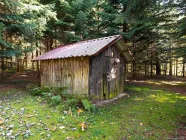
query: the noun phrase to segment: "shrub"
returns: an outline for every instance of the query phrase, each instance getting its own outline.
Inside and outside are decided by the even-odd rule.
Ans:
[[[73,97],[74,98],[68,98],[65,102],[65,107],[66,109],[70,107],[74,109],[75,108],[78,106],[79,100],[77,98]]]
[[[60,104],[62,100],[63,102],[64,100],[64,108],[67,109],[70,107],[70,108],[75,109],[77,107],[83,107],[85,110],[90,111],[94,110],[94,106],[91,104],[89,100],[81,95],[82,96],[69,95],[67,91],[69,89],[66,87],[59,88],[49,87],[39,87],[35,85],[31,84],[30,83],[27,87],[28,91],[33,95],[36,95],[43,96],[49,104],[51,106],[56,106]]]
[[[50,106],[56,106],[60,104],[61,102],[61,96],[59,95],[55,96],[52,96],[50,99]]]
[[[68,91],[67,93],[68,87],[60,87],[59,89],[58,87],[56,91],[58,95],[59,94],[61,97],[61,98],[65,100],[65,99],[69,97],[67,97],[68,95]]]
[[[33,95],[41,95],[42,92],[41,91],[39,87],[35,88],[34,88],[29,92]]]
[[[27,88],[26,86],[27,90],[31,93],[29,94],[42,96],[46,95],[46,94],[51,92],[52,88],[46,87],[38,87],[37,85],[29,84],[28,86],[27,84]]]
[[[26,88],[29,92],[33,90],[34,88],[38,88],[38,86],[34,84],[28,84],[26,87]]]

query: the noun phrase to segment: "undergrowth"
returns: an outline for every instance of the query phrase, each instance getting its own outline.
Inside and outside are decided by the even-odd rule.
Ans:
[[[56,106],[62,104],[64,108],[65,109],[72,108],[72,110],[76,110],[78,108],[84,108],[84,110],[91,111],[95,108],[86,97],[79,95],[68,94],[68,88],[66,87],[58,87],[60,88],[54,87],[39,87],[35,85],[31,84],[30,83],[27,87],[28,90],[30,94],[35,96],[39,96],[43,97],[43,99],[47,101],[47,103],[51,106]]]

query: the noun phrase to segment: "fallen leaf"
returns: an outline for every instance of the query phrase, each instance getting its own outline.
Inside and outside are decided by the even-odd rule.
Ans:
[[[41,132],[40,135],[44,135],[44,132]]]
[[[9,139],[15,139],[15,136],[9,136]]]
[[[14,126],[14,124],[10,124],[12,125],[8,126],[8,129],[12,129]]]
[[[45,130],[50,130],[50,129],[46,127],[46,128],[43,129]]]
[[[69,137],[65,137],[67,138],[64,140],[71,140],[73,138]]]
[[[30,127],[36,125],[36,123],[30,123],[32,124],[27,124],[27,127]]]
[[[11,129],[7,134],[6,132],[6,136],[11,136],[13,131]]]
[[[72,128],[72,132],[73,131],[77,130],[77,128]]]
[[[54,131],[56,130],[56,127],[55,127],[51,130]]]
[[[50,137],[52,135],[48,134],[47,133],[47,137]]]
[[[60,126],[59,129],[64,129],[66,127],[64,126]]]
[[[0,125],[1,125],[5,122],[3,120],[0,120]]]
[[[78,115],[79,117],[80,113],[84,112],[80,109],[78,109],[77,113],[78,111]]]
[[[34,115],[26,115],[27,119],[28,118],[34,117]]]

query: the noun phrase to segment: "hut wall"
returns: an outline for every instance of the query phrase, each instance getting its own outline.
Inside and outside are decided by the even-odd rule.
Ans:
[[[124,71],[124,65],[125,67],[124,59],[118,49],[114,44],[113,46],[109,47],[98,55],[90,58],[90,69],[89,88],[89,97],[93,99],[106,99],[116,97],[118,94],[123,92],[124,90],[124,76],[125,78]]]
[[[41,61],[41,86],[56,87],[68,87],[68,91],[69,93],[78,94],[83,94],[88,95],[89,69],[89,58],[87,57],[78,57],[74,58],[59,59],[49,60],[45,60]]]

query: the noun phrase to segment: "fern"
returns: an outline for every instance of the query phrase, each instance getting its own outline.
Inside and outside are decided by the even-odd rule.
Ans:
[[[88,99],[82,99],[82,104],[85,110],[89,111],[90,112],[93,108],[93,106]]]

